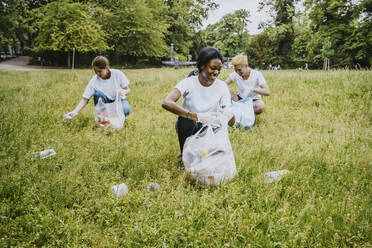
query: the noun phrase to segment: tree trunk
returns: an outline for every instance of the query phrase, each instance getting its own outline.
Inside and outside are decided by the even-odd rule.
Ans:
[[[68,51],[68,56],[67,63],[67,67],[71,67],[71,62],[70,55],[70,51]]]
[[[325,70],[329,70],[329,59],[327,57],[324,59],[324,63],[323,68]]]
[[[327,59],[327,63],[328,71],[330,68],[330,61],[328,57]]]

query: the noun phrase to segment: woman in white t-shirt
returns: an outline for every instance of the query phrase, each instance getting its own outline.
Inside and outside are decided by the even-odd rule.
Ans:
[[[197,62],[197,67],[199,72],[197,76],[191,76],[181,81],[176,85],[165,99],[162,105],[163,108],[179,116],[179,117],[176,123],[176,129],[178,136],[181,153],[181,156],[186,138],[194,134],[202,127],[202,123],[214,123],[218,122],[217,116],[210,113],[215,112],[227,106],[231,105],[231,99],[228,87],[225,83],[217,78],[221,70],[223,57],[217,49],[210,47],[208,47],[201,50]],[[183,100],[182,107],[176,103],[182,96]],[[230,125],[234,122],[234,118],[232,118],[229,123]]]
[[[129,115],[130,111],[130,105],[126,98],[130,91],[129,86],[129,81],[122,71],[114,69],[110,69],[109,62],[107,58],[103,56],[98,56],[93,59],[92,64],[93,69],[96,75],[94,75],[88,84],[83,94],[83,98],[74,110],[64,115],[64,120],[70,120],[78,114],[87,104],[90,98],[93,96],[95,106],[98,102],[98,98],[102,98],[103,103],[109,103],[114,102],[118,92],[121,99],[122,106],[125,116]]]
[[[238,94],[236,95],[232,90],[231,93],[232,100],[237,101],[248,97],[252,98],[254,110],[255,114],[259,114],[263,112],[264,108],[264,103],[262,99],[261,95],[266,96],[270,96],[270,91],[268,86],[261,72],[252,69],[248,67],[247,55],[239,54],[232,59],[232,63],[234,67],[235,72],[231,73],[225,81],[227,85],[231,84],[233,81],[237,83]]]

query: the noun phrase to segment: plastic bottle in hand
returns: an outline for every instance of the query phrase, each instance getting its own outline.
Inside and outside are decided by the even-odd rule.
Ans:
[[[269,183],[276,182],[280,181],[281,179],[287,176],[290,172],[287,170],[280,170],[278,171],[273,171],[265,173],[265,175],[264,179],[265,183]]]

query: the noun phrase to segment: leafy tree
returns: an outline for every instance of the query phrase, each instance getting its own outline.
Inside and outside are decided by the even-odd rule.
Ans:
[[[351,54],[353,64],[359,64],[359,66],[372,66],[372,11],[372,0],[362,0],[360,4],[356,7],[353,16],[354,20],[352,24],[353,26],[353,30],[350,36],[346,38],[345,47],[346,51]]]
[[[207,26],[205,30],[203,30],[203,38],[207,46],[214,46],[215,41],[216,42],[218,30],[218,25],[217,23],[215,24],[211,24]]]
[[[323,41],[322,49],[321,50],[322,56],[324,59],[324,69],[330,68],[329,67],[330,62],[329,57],[330,57],[334,55],[334,49],[332,49],[332,44],[329,38],[328,38]]]
[[[205,38],[206,36],[206,34],[205,30],[201,30],[196,33],[195,34],[194,36],[192,45],[190,49],[190,55],[192,55],[192,59],[195,60],[197,59],[199,52],[205,47],[210,46],[212,45],[208,45]]]
[[[164,0],[165,3],[168,9],[167,12],[167,18],[166,20],[169,25],[168,30],[166,37],[166,41],[169,46],[173,42],[175,50],[178,53],[186,55],[190,53],[190,47],[193,46],[193,42],[196,31],[202,26],[202,21],[208,17],[208,11],[212,10],[217,8],[219,6],[212,0]]]
[[[99,1],[89,1],[101,6],[103,11],[98,11],[95,13],[96,19],[102,25],[104,30],[109,34],[108,44],[114,48],[113,52],[115,56],[123,56],[135,63],[140,59],[158,58],[164,57],[168,49],[165,42],[165,36],[167,32],[168,25],[166,22],[166,7],[162,0],[114,0],[110,1],[104,1],[98,4]]]
[[[352,62],[352,57],[349,52],[347,47],[345,45],[345,39],[347,40],[351,36],[354,29],[353,24],[353,16],[357,5],[353,4],[353,0],[306,0],[305,4],[308,10],[309,10],[310,26],[314,34],[311,43],[314,55],[321,54],[321,50],[326,39],[328,38],[335,50],[337,48],[337,52],[333,57],[333,64],[336,66],[341,66],[350,65]]]
[[[291,60],[292,60],[294,66],[298,67],[302,67],[305,63],[309,63],[308,51],[307,49],[309,41],[309,37],[311,37],[312,33],[309,25],[309,21],[305,13],[297,13],[294,22],[294,39],[291,47],[292,51],[292,56]]]
[[[268,64],[278,64],[275,57],[272,53],[272,45],[268,36],[268,32],[263,32],[260,34],[251,37],[249,44],[246,49],[246,53],[248,57],[248,62],[251,67],[261,67],[263,63]]]
[[[0,17],[0,47],[5,46],[3,45],[9,44],[15,47],[17,42],[18,41],[22,42],[24,38],[23,35],[26,31],[28,27],[24,24],[24,20],[27,15],[27,4],[25,0],[1,0]]]
[[[27,3],[30,10],[41,7],[42,6],[54,1],[59,1],[57,0],[28,0]]]
[[[260,8],[261,12],[265,7],[268,7],[268,12],[271,18],[264,26],[266,28],[265,32],[268,32],[269,38],[273,45],[273,49],[272,54],[275,58],[276,61],[275,64],[281,64],[284,68],[290,65],[293,57],[292,50],[292,45],[294,41],[294,28],[293,19],[295,16],[295,11],[294,4],[299,0],[277,0],[273,1],[269,0],[260,0]]]
[[[259,5],[259,11],[264,11],[262,10],[267,9],[267,11],[266,11],[270,18],[269,19],[265,24],[262,24],[264,28],[276,26],[278,26],[282,24],[287,24],[292,23],[295,12],[294,4],[298,2],[300,0],[260,0]]]
[[[50,3],[35,10],[35,15],[36,21],[34,26],[37,30],[36,45],[33,51],[47,51],[47,50],[68,52],[68,56],[67,65],[70,66],[70,51],[74,48],[81,52],[96,51],[101,51],[109,49],[109,47],[106,42],[107,34],[102,29],[100,25],[93,19],[92,10],[88,5],[80,3],[71,3],[67,1],[59,1]]]
[[[213,25],[209,25],[207,28],[206,37],[208,44],[217,48],[226,56],[231,57],[235,55],[236,53],[244,51],[244,47],[247,45],[247,41],[249,37],[248,33],[246,28],[249,21],[250,12],[246,10],[242,9],[241,10],[237,10],[233,13],[223,16],[219,22]]]

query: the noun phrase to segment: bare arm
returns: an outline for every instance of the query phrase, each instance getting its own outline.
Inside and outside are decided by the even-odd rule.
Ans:
[[[179,99],[181,97],[181,93],[178,89],[174,88],[172,90],[162,103],[162,107],[167,110],[177,115],[182,117],[187,118],[187,114],[190,112],[191,116],[191,119],[197,121],[198,119],[196,113],[193,112],[188,111],[190,110],[185,109],[176,103]]]
[[[123,90],[127,91],[126,92],[125,96],[126,95],[129,95],[130,91],[130,90],[129,86],[125,86],[127,87],[123,87]]]
[[[64,115],[63,118],[65,121],[69,121],[77,115],[87,104],[89,100],[90,99],[83,98],[79,103],[74,110]]]
[[[270,91],[267,84],[262,84],[264,85],[260,85],[259,87],[253,89],[252,91],[256,93],[261,95],[268,96],[270,95]]]
[[[226,84],[228,85],[232,83],[232,81],[230,77],[228,77],[225,81]]]
[[[80,112],[88,103],[89,100],[85,98],[83,98],[72,112],[75,112],[76,114]]]

